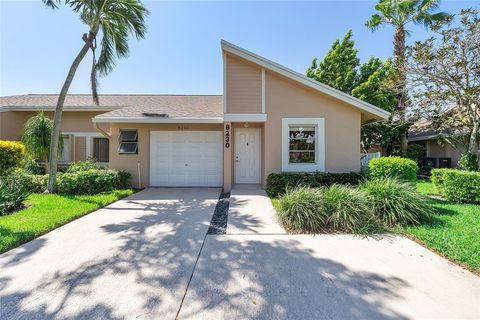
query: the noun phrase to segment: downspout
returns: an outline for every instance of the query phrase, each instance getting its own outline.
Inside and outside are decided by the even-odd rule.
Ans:
[[[93,117],[92,121],[94,125],[94,128],[104,136],[105,138],[110,139],[111,136],[105,131],[99,127],[97,121],[96,123]]]

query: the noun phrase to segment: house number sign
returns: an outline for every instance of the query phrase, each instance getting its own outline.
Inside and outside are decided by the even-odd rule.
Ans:
[[[227,148],[227,150],[230,146],[230,124],[226,124],[225,127],[225,148]]]

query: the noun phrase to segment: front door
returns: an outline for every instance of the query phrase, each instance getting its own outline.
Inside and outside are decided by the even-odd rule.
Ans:
[[[261,129],[257,128],[241,128],[239,129],[235,129],[235,142],[234,140],[235,148],[235,164],[234,168],[235,172],[235,183],[261,183],[261,166],[260,162],[261,146],[260,137],[261,133]]]

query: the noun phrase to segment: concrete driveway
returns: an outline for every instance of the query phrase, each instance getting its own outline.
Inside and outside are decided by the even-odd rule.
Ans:
[[[152,189],[145,190],[79,219],[0,256],[0,319],[124,319],[174,319],[179,307],[208,228],[220,191],[216,189]]]
[[[148,189],[104,208],[55,230],[48,234],[0,256],[0,319],[175,319],[179,311],[178,319],[443,319],[480,319],[480,278],[460,268],[410,240],[395,236],[365,237],[346,235],[288,235],[275,220],[270,200],[260,191],[233,191],[226,235],[206,235],[220,190],[183,188],[179,189]]]

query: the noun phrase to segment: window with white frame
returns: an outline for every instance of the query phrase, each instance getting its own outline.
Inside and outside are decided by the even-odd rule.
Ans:
[[[120,129],[119,142],[118,153],[121,154],[137,154],[138,152],[138,131],[135,129]]]
[[[291,125],[289,128],[289,163],[316,163],[316,126],[306,126]]]
[[[325,155],[324,118],[282,118],[282,171],[299,171],[303,172],[316,171],[325,171]]]

